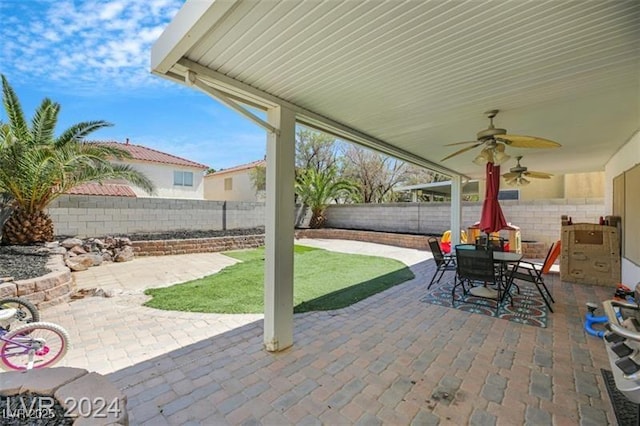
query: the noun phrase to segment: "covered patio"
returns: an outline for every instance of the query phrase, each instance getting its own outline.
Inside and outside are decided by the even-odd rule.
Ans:
[[[478,320],[461,313],[417,305],[416,295],[403,286],[380,295],[380,299],[393,296],[393,303],[376,299],[364,302],[354,318],[349,311],[319,321],[324,327],[292,315],[295,123],[302,124],[444,174],[451,177],[451,232],[458,239],[461,222],[461,187],[464,180],[483,177],[485,170],[472,162],[477,150],[441,161],[458,148],[444,145],[474,139],[477,132],[488,127],[483,111],[500,109],[495,125],[515,134],[537,136],[562,143],[562,149],[506,149],[509,156],[524,155],[529,168],[555,174],[606,171],[605,206],[613,213],[614,178],[640,161],[640,54],[640,4],[633,0],[613,2],[551,1],[531,2],[418,2],[382,1],[314,2],[221,0],[187,2],[154,46],[150,63],[154,74],[196,88],[231,107],[265,129],[267,136],[267,172],[265,310],[262,342],[268,351],[287,353],[270,355],[257,348],[255,338],[228,349],[247,363],[249,354],[264,365],[264,377],[273,393],[268,412],[286,411],[296,379],[305,384],[309,374],[318,374],[327,395],[312,399],[321,406],[307,410],[308,420],[336,423],[354,421],[471,423],[602,423],[605,404],[597,369],[607,366],[601,342],[586,339],[580,324],[580,306],[587,300],[609,298],[611,289],[556,283],[557,310],[547,331],[505,324],[497,320]],[[467,401],[452,402],[432,417],[416,417],[432,402],[427,388],[416,392],[414,416],[397,418],[382,406],[405,407],[408,390],[432,378],[428,390],[446,383],[468,387]],[[344,401],[364,397],[365,378],[384,381],[382,393],[369,395],[362,408],[367,417],[334,417],[328,397]],[[631,284],[640,280],[640,266],[622,257],[622,280]],[[382,357],[391,372],[384,378],[385,368],[365,377],[363,371]],[[216,368],[215,354],[203,368],[226,375]],[[247,402],[245,394],[228,403],[240,406]],[[315,373],[299,363],[298,357],[315,365]],[[209,409],[221,410],[217,400],[207,399]],[[413,284],[422,291],[419,282],[429,276],[420,274]],[[417,376],[399,376],[415,366]],[[368,350],[362,338],[377,340]],[[343,376],[337,374],[349,365],[354,366]],[[245,420],[224,418],[233,424]]]
[[[613,178],[640,160],[639,112],[640,56],[637,49],[640,31],[640,5],[632,0],[615,2],[547,1],[532,3],[494,2],[413,2],[383,1],[315,2],[219,0],[187,2],[154,45],[151,60],[152,73],[202,91],[233,108],[267,131],[267,158],[265,316],[265,347],[274,352],[292,346],[292,277],[295,123],[300,123],[451,176],[451,229],[455,244],[460,233],[462,180],[482,177],[485,170],[471,161],[477,152],[439,161],[458,148],[444,145],[474,139],[477,132],[488,126],[483,111],[501,109],[497,124],[515,134],[539,136],[562,143],[562,149],[507,149],[508,155],[525,154],[529,168],[550,173],[606,171],[605,204],[612,210]],[[640,280],[640,266],[622,259],[623,281],[633,283]],[[266,120],[253,112],[255,108],[266,111]]]

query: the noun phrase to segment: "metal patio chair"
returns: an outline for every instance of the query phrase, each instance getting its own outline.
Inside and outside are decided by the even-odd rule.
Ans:
[[[502,273],[496,266],[492,250],[460,250],[456,249],[456,259],[457,269],[455,282],[452,291],[452,305],[454,308],[456,302],[470,303],[485,306],[486,304],[473,301],[473,299],[468,298],[464,300],[456,298],[456,289],[461,288],[464,296],[469,293],[473,296],[481,299],[493,301],[496,307],[496,316],[499,312],[500,306],[506,297],[510,298],[509,291],[509,283],[513,280],[507,275]]]
[[[456,271],[455,257],[451,255],[445,255],[442,251],[437,238],[433,237],[428,237],[428,243],[430,248],[436,265],[436,270],[427,288],[429,290],[434,283],[438,283],[441,279],[445,272],[450,271]]]
[[[552,265],[556,259],[561,247],[561,241],[559,240],[554,244],[552,244],[548,251],[544,263],[522,260],[518,264],[511,267],[513,280],[520,280],[532,283],[534,284],[550,311],[553,312],[551,303],[556,303],[544,281],[543,275],[549,272]]]

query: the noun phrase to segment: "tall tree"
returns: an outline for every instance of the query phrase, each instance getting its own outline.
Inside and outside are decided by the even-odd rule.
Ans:
[[[355,194],[357,198],[355,201],[363,203],[378,203],[395,201],[395,195],[391,189],[404,179],[407,169],[407,164],[401,161],[353,144],[346,144],[342,150],[343,158],[342,177],[356,183],[358,188]]]
[[[252,185],[255,189],[257,194],[260,191],[266,191],[266,165],[258,165],[249,171],[249,175]]]
[[[45,210],[54,199],[78,185],[89,182],[100,182],[107,179],[123,179],[150,193],[154,192],[154,185],[146,176],[128,165],[114,164],[109,160],[121,160],[132,157],[129,153],[116,147],[84,142],[84,138],[92,132],[111,125],[103,121],[92,121],[75,124],[55,138],[55,129],[60,109],[59,104],[45,98],[37,109],[30,124],[25,118],[19,99],[3,74],[2,76],[3,104],[8,121],[0,127],[0,193],[9,194],[12,212],[2,229],[2,243],[7,244],[27,244],[52,240],[54,233],[53,222]]]
[[[298,170],[304,170],[313,169],[317,171],[328,169],[336,165],[336,151],[337,141],[333,136],[309,129],[299,128],[296,135],[296,150],[295,165]]]

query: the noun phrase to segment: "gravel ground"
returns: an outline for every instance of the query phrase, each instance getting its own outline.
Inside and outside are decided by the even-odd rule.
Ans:
[[[126,237],[133,241],[163,240],[178,239],[209,238],[213,237],[232,236],[255,235],[264,234],[265,230],[264,227],[258,227],[254,228],[245,228],[225,230],[186,230],[157,233],[136,233],[124,235],[114,235],[117,237]]]
[[[41,246],[0,246],[0,279],[6,277],[12,277],[16,280],[24,279],[41,276],[51,272],[45,266],[48,260],[48,250]]]

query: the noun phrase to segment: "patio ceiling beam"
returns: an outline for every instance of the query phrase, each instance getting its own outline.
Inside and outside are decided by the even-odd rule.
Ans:
[[[205,83],[198,79],[197,74],[193,71],[187,70],[185,77],[185,82],[190,86],[194,86],[224,104],[233,109],[269,132],[279,134],[279,130],[270,124],[249,111],[237,101],[231,98],[220,91]]]
[[[279,106],[286,108],[296,114],[297,122],[304,125],[333,135],[340,138],[372,149],[410,163],[429,169],[448,176],[460,176],[465,180],[470,180],[471,178],[456,171],[445,167],[412,153],[394,146],[386,142],[334,120],[316,113],[260,90],[185,58],[181,58],[176,63],[180,66],[197,74],[199,80],[206,82],[206,86],[211,86],[220,93],[235,99],[245,100],[249,104],[265,110]]]

